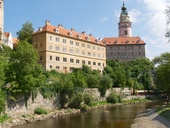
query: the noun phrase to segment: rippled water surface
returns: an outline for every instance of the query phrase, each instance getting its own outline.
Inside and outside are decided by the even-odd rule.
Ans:
[[[142,112],[147,109],[150,108],[151,108],[159,104],[160,103],[140,103],[138,104],[133,104],[121,106],[114,107],[102,108],[86,112],[85,113],[75,114],[67,116],[58,117],[54,119],[49,119],[42,121],[37,122],[23,125],[14,128],[130,128],[130,126],[134,121],[134,119],[138,113]]]

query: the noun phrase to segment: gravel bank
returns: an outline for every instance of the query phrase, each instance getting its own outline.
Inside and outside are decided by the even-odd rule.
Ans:
[[[131,125],[131,128],[170,128],[170,122],[156,113],[155,110],[150,110],[152,109],[148,110],[144,113],[143,114],[139,114],[137,118],[135,120],[134,124]]]

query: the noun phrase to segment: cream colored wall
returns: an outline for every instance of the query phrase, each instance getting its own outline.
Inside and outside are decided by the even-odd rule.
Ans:
[[[40,64],[42,64],[45,69],[48,70],[54,69],[59,71],[62,72],[70,72],[70,67],[75,68],[81,68],[83,64],[82,61],[83,59],[86,63],[85,64],[89,66],[94,70],[99,70],[103,71],[103,70],[106,65],[106,51],[105,46],[97,44],[98,43],[94,44],[84,41],[80,40],[76,40],[70,37],[65,37],[58,35],[60,34],[46,33],[40,33],[33,36],[33,44],[36,49],[38,49],[40,59],[42,55],[42,60],[39,60]],[[60,38],[60,41],[58,42],[56,41],[56,37]],[[56,61],[56,57],[60,57],[60,61]],[[67,62],[63,62],[63,58],[67,58]],[[74,59],[74,63],[70,63],[70,59]],[[63,43],[63,39],[65,39],[68,41],[65,43]],[[56,50],[56,46],[60,48],[60,51]],[[65,52],[63,51],[63,47],[67,49],[67,51]],[[72,53],[70,53],[70,49],[72,49],[75,51]],[[86,55],[82,55],[82,51],[85,51]],[[70,41],[73,41],[74,44],[72,45],[71,46]],[[88,61],[91,61],[91,65],[88,65]],[[56,69],[56,65],[60,67],[60,69]],[[76,63],[76,59],[79,60],[79,63]],[[79,44],[79,46],[76,45],[76,42],[80,43]],[[40,47],[40,43],[44,44],[42,45],[44,46]],[[93,56],[93,53],[97,54],[96,55],[96,57]],[[91,53],[91,56],[88,55],[88,52]],[[93,62],[96,62],[96,65],[93,65]],[[84,46],[86,47],[82,47],[82,44],[86,45]],[[50,56],[52,56],[52,60],[50,60]],[[76,52],[76,50],[79,50],[79,53]],[[67,69],[66,71],[64,68],[65,66]],[[98,63],[100,63],[100,66],[98,66]],[[89,45],[91,48],[88,48]],[[94,50],[93,48],[94,46],[95,48]],[[52,40],[50,39],[51,37],[52,39]],[[39,45],[38,46],[38,47],[35,46]],[[100,57],[97,56],[100,55]]]

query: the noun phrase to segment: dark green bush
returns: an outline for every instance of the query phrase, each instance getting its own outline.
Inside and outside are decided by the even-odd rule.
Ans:
[[[83,97],[81,93],[79,93],[75,95],[71,98],[69,105],[70,108],[77,108],[77,109],[81,108],[81,104],[83,101]]]
[[[47,110],[46,109],[41,107],[37,107],[34,111],[35,114],[48,114]]]
[[[10,118],[9,117],[7,114],[3,114],[5,115],[0,116],[0,123],[2,123],[6,120]]]
[[[106,99],[107,102],[110,103],[118,103],[119,101],[119,97],[117,96],[115,92],[114,92],[110,93],[110,94]]]
[[[94,100],[92,96],[89,94],[84,94],[84,104],[89,105],[87,106],[91,106],[92,105]]]

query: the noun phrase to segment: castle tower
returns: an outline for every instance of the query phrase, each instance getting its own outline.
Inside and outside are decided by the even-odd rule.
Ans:
[[[0,0],[0,42],[1,44],[3,40],[4,26],[4,0]]]
[[[123,5],[121,9],[121,13],[119,18],[120,20],[118,24],[118,28],[119,26],[118,30],[119,28],[119,37],[132,37],[132,31],[130,17],[129,18],[128,12],[125,6],[124,2],[123,1]]]

